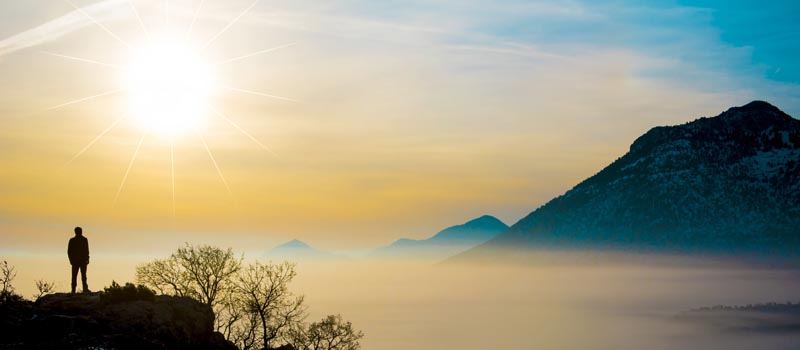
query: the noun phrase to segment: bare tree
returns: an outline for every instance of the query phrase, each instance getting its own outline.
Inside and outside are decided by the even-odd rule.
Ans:
[[[242,350],[270,349],[282,342],[290,341],[289,330],[301,327],[305,315],[304,296],[296,296],[289,291],[288,285],[296,275],[295,265],[287,262],[276,264],[255,262],[243,267],[241,258],[236,258],[231,249],[224,250],[208,246],[195,247],[187,244],[166,259],[153,261],[137,267],[136,276],[137,282],[154,289],[160,293],[192,297],[212,307],[215,315],[215,328]]]
[[[203,246],[195,247],[187,244],[186,246],[178,249],[173,256],[185,271],[200,301],[214,308],[219,295],[233,288],[232,278],[241,268],[241,258],[236,258],[231,248],[225,250],[210,246]]]
[[[225,338],[233,343],[241,350],[247,350],[260,349],[262,338],[260,337],[259,316],[255,313],[249,312],[241,302],[235,305],[227,306],[221,311],[221,322],[219,330],[225,337]]]
[[[296,274],[294,264],[286,262],[278,264],[254,262],[242,270],[238,278],[238,289],[242,296],[242,300],[248,312],[252,315],[257,316],[256,320],[259,327],[260,343],[256,345],[270,350],[279,341],[289,341],[289,330],[300,324],[305,316],[304,296],[295,296],[288,290],[288,285]]]
[[[4,298],[11,296],[14,292],[14,288],[12,284],[13,281],[16,276],[15,268],[12,266],[10,266],[5,259],[0,267],[0,284],[2,288],[0,296]]]
[[[9,266],[7,261],[3,260],[3,262],[0,266],[0,287],[3,287],[0,291],[0,302],[3,303],[17,301],[23,298],[15,293],[14,292],[14,286],[11,284],[17,276],[17,272],[13,266]]]
[[[167,259],[158,260],[137,266],[136,277],[137,282],[153,289],[163,294],[192,297],[214,308],[218,297],[233,287],[233,277],[241,268],[241,258],[236,258],[231,248],[225,250],[210,246],[192,246],[187,243],[185,247],[180,248]]]
[[[312,323],[306,327],[302,327],[294,328],[291,333],[291,342],[294,347],[299,350],[356,350],[360,349],[359,339],[363,338],[363,332],[355,330],[349,321],[345,322],[340,315],[329,315],[320,321]]]
[[[136,267],[136,279],[137,283],[145,285],[155,290],[161,294],[196,297],[195,292],[190,279],[185,270],[186,269],[172,256],[166,259],[160,259],[140,265]]]
[[[247,337],[245,311],[239,297],[235,292],[234,278],[241,269],[243,259],[235,256],[231,248],[224,250],[220,248],[209,246],[194,246],[187,244],[178,249],[166,259],[160,259],[137,266],[136,271],[136,278],[137,282],[153,289],[162,294],[191,297],[211,307],[215,315],[215,329],[220,332],[228,339],[243,339],[240,344],[248,344],[248,339],[256,336]]]
[[[41,279],[34,281],[37,289],[37,294],[33,295],[34,300],[39,300],[43,296],[51,293],[55,290],[56,286],[55,282],[47,281]]]
[[[237,290],[229,293],[225,293],[219,301],[215,314],[216,329],[228,340],[232,342],[241,350],[248,350],[255,349],[260,340],[258,333],[258,316],[248,311],[241,295]]]

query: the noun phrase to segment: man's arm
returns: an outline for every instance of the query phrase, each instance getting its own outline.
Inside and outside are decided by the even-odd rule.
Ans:
[[[68,248],[67,250],[68,258],[72,259],[74,254],[74,248],[73,239],[70,239],[68,243]]]

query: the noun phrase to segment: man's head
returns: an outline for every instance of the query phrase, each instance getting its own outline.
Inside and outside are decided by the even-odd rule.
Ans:
[[[75,227],[74,230],[76,236],[81,236],[82,234],[82,228],[80,227]]]

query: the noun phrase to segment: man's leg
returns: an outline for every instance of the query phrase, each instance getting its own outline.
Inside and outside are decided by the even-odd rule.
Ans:
[[[87,266],[85,263],[84,265],[80,265],[80,269],[82,281],[83,292],[89,292],[89,288],[88,288],[86,272],[87,270]]]
[[[79,265],[71,265],[71,293],[75,293],[76,288],[77,284],[77,274],[79,269]]]

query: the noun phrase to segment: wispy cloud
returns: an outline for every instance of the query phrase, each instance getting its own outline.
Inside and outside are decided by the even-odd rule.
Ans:
[[[33,28],[4,39],[0,41],[0,57],[28,48],[56,40],[67,34],[93,24],[92,20],[87,17],[87,14],[99,21],[105,21],[117,19],[129,15],[127,5],[128,0],[106,0],[84,7],[79,10],[76,9],[64,15]]]

